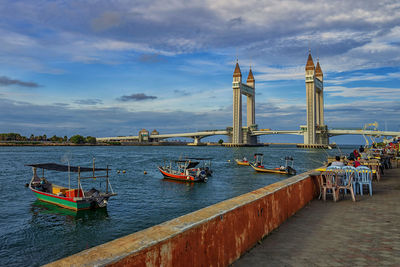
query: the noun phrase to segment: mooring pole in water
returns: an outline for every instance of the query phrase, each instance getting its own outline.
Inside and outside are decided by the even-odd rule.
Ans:
[[[95,159],[93,156],[93,177],[95,177]]]
[[[109,169],[109,165],[107,165],[106,174],[106,180],[107,178],[106,187],[106,193],[108,193],[108,189],[109,177],[108,173]]]

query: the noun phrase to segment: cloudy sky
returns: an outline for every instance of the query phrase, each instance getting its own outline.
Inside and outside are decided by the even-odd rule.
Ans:
[[[77,134],[97,136],[136,135],[141,128],[169,133],[209,129],[222,129],[232,124],[232,75],[237,57],[245,79],[251,64],[256,82],[256,121],[261,128],[284,129],[297,129],[306,120],[304,70],[309,48],[316,62],[318,57],[324,74],[325,98],[325,123],[331,128],[361,128],[365,123],[378,122],[382,130],[400,130],[400,1],[344,1],[255,1],[217,0],[197,1],[167,0],[117,1],[36,1],[0,0],[0,132],[18,132],[22,134],[72,135]],[[301,137],[286,137],[280,140],[302,140]],[[276,137],[264,137],[263,141],[278,141]]]

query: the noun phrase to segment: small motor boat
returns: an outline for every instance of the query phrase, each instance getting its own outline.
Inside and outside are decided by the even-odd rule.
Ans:
[[[263,164],[263,154],[259,153],[255,154],[255,162],[250,164],[251,167],[258,172],[271,173],[283,174],[290,175],[295,175],[296,171],[293,167],[293,161],[294,161],[292,157],[285,157],[285,165],[277,168],[266,168]],[[289,162],[291,162],[291,166],[289,166]]]

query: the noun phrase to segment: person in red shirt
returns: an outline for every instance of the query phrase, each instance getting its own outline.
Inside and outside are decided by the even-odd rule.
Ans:
[[[355,159],[353,163],[353,166],[356,168],[361,165],[359,161],[360,158],[359,157]]]
[[[357,150],[356,148],[353,152],[355,158],[356,160],[359,156],[360,158],[360,155]]]

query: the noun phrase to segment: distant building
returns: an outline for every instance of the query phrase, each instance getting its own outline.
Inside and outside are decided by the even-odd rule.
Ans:
[[[140,142],[148,142],[149,140],[149,131],[145,130],[147,129],[144,129],[140,130],[138,135],[139,141]]]
[[[157,135],[159,135],[159,132],[158,131],[154,129],[151,133],[152,136]],[[151,138],[151,141],[153,142],[157,142],[160,140],[157,138]]]

